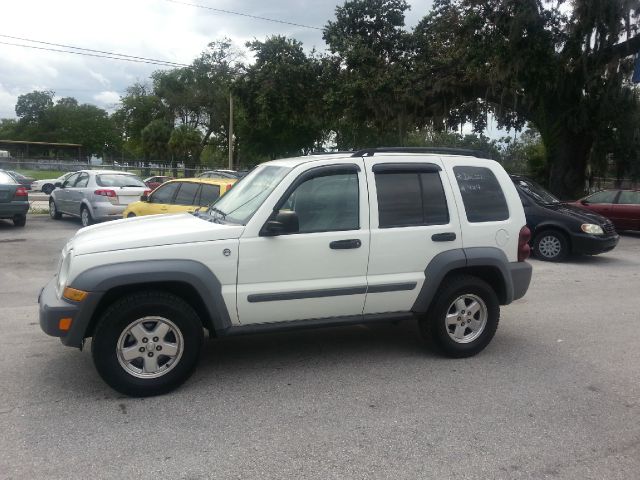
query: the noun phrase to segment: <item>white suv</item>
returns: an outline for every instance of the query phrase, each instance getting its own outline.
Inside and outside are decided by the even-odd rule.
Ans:
[[[497,162],[472,156],[472,152],[447,149],[388,149],[277,160],[259,165],[207,211],[190,214],[145,217],[123,220],[81,229],[64,247],[57,276],[40,293],[40,325],[47,334],[60,337],[64,345],[82,347],[86,337],[92,337],[92,355],[99,374],[115,389],[128,395],[143,396],[167,392],[186,380],[196,365],[205,328],[210,337],[416,318],[425,337],[442,353],[455,358],[477,354],[491,341],[499,322],[499,307],[525,295],[533,272],[527,261],[529,235],[521,202],[511,179]]]

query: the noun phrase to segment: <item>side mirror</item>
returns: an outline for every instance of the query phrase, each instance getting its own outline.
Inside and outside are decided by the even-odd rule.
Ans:
[[[54,187],[57,188],[64,188],[62,183],[60,182],[55,182]]]
[[[297,233],[299,230],[299,224],[298,217],[295,211],[287,210],[282,210],[277,213],[274,219],[267,221],[261,232],[261,236],[276,236],[284,234]]]
[[[140,201],[145,202],[147,202],[149,197],[148,196],[147,194],[143,194],[140,198]]]

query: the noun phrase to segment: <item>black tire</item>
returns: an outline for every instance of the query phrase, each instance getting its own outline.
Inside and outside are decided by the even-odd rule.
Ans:
[[[94,221],[89,210],[86,206],[82,206],[80,212],[80,217],[82,226],[85,227],[92,225]]]
[[[106,383],[119,392],[129,396],[142,397],[164,394],[174,389],[186,381],[193,372],[198,361],[204,336],[202,323],[193,308],[179,297],[163,291],[145,291],[121,298],[108,307],[101,316],[94,333],[92,343],[92,357],[97,370]],[[121,338],[131,325],[144,317],[161,317],[170,321],[178,329],[183,341],[181,354],[176,362],[166,372],[155,378],[139,378],[122,365],[117,352]],[[146,343],[134,342],[133,347],[146,348],[150,341]],[[139,358],[143,363],[144,357]],[[125,340],[130,337],[124,336]]]
[[[49,184],[46,184],[42,187],[41,191],[45,194],[49,195],[53,191],[55,187],[53,185]]]
[[[13,222],[15,227],[24,227],[26,224],[26,215],[24,214],[18,214],[13,217]]]
[[[420,319],[420,330],[422,335],[433,348],[446,356],[454,358],[461,358],[473,356],[480,352],[490,343],[498,328],[500,311],[498,298],[494,290],[488,283],[481,279],[470,275],[455,275],[446,279],[440,287],[432,305],[424,318]],[[478,329],[475,335],[469,322],[475,320],[476,315],[462,310],[463,314],[454,318],[456,325],[447,324],[447,319],[456,300],[466,296],[475,299],[480,299],[479,305],[484,304],[484,310],[480,309],[479,316],[484,311],[486,315],[486,320],[483,327]],[[457,327],[463,333],[464,337],[456,341],[451,337],[455,332]],[[464,325],[465,318],[469,326]]]
[[[135,213],[129,213],[127,216],[127,218],[131,218],[136,217]]]
[[[55,220],[59,220],[62,218],[62,214],[58,211],[54,200],[50,198],[49,203],[49,209],[50,217]]]
[[[556,230],[547,230],[536,234],[533,244],[533,251],[536,258],[546,261],[559,262],[565,259],[570,252],[569,242],[565,234]]]

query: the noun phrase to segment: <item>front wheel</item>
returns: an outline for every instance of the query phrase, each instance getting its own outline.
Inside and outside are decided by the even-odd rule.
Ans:
[[[569,243],[565,235],[557,231],[544,231],[535,236],[533,247],[534,254],[541,260],[556,262],[564,260],[569,253]]]
[[[49,204],[49,210],[50,216],[52,219],[59,220],[62,218],[62,214],[59,212],[53,199],[50,199]]]
[[[199,318],[193,309],[179,297],[165,292],[155,291],[148,291],[127,296],[117,301],[109,307],[101,317],[94,333],[92,344],[92,354],[95,366],[101,376],[112,388],[126,395],[141,397],[163,394],[172,390],[187,380],[195,368],[199,355],[203,339],[203,328]]]
[[[85,227],[89,226],[93,224],[93,219],[89,210],[87,207],[83,206],[81,209],[81,216],[80,214],[82,226]]]
[[[420,322],[420,330],[429,343],[446,356],[460,358],[472,356],[480,352],[489,344],[496,332],[499,321],[499,301],[493,288],[482,279],[467,275],[456,275],[447,279],[440,288],[435,299],[426,316]]]

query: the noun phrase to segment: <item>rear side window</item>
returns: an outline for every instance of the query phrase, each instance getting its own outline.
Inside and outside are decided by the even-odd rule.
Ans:
[[[375,174],[379,212],[379,228],[385,228],[414,226],[437,225],[449,223],[449,212],[439,172],[415,172],[405,171],[399,172],[389,171]]]
[[[465,166],[459,166],[453,168],[454,173],[459,187],[466,211],[467,220],[473,223],[505,220],[509,218],[509,212],[505,197],[500,184],[491,170],[485,167]]]
[[[195,202],[197,192],[200,185],[198,183],[186,182],[182,182],[175,198],[174,203],[178,205],[193,205]]]
[[[211,204],[219,198],[220,194],[220,186],[216,185],[211,185],[203,184],[200,196],[199,203],[198,201],[199,206],[206,206]]]
[[[601,204],[606,204],[613,203],[617,192],[616,190],[606,190],[595,193],[585,199],[590,203]],[[619,201],[619,203],[625,203],[620,201]]]

